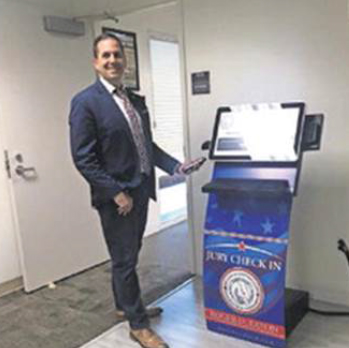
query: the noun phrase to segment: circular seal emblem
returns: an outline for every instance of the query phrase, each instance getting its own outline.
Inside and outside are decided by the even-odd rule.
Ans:
[[[264,297],[264,291],[261,282],[255,274],[248,270],[240,268],[235,268],[231,269],[228,269],[222,276],[220,280],[220,292],[223,299],[227,305],[235,311],[242,314],[253,314],[259,311],[263,305]]]

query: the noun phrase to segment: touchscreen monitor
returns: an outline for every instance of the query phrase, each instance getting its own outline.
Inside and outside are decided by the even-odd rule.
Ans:
[[[265,103],[263,104],[252,104],[234,105],[227,107],[218,109],[214,130],[214,134],[210,152],[211,159],[219,159],[240,161],[247,162],[295,162],[298,158],[300,147],[300,135],[305,105],[304,103]]]

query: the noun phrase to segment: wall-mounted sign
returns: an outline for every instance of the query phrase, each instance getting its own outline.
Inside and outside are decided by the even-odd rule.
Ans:
[[[204,71],[202,72],[196,72],[191,74],[192,89],[192,93],[193,95],[200,94],[209,94],[210,92],[210,72],[208,71]]]

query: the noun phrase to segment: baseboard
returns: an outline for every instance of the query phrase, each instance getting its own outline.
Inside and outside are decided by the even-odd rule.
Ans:
[[[161,223],[160,226],[159,231],[156,232],[160,232],[162,231],[170,228],[176,225],[186,221],[188,220],[187,216],[183,216],[185,217],[179,217],[175,219]]]
[[[198,276],[194,274],[192,274],[190,278],[185,281],[177,286],[176,287],[165,294],[161,296],[150,304],[152,306],[153,306],[157,305],[185,287],[189,284],[193,282]],[[201,278],[200,276],[199,278]]]
[[[287,287],[288,287],[309,292],[310,300],[313,301],[323,302],[331,304],[349,307],[349,282],[345,278],[345,282],[348,282],[344,287],[342,284],[329,284],[325,282],[321,283],[309,282],[287,282]],[[347,279],[347,274],[343,276]]]
[[[310,298],[315,301],[325,302],[330,304],[349,307],[349,292],[344,290],[336,290],[338,291],[332,290],[333,291],[327,290],[329,291],[323,290],[325,289],[319,290],[320,289],[314,290],[310,289]]]
[[[24,277],[19,277],[14,279],[0,284],[0,297],[4,296],[10,293],[21,289],[24,287],[23,278]]]

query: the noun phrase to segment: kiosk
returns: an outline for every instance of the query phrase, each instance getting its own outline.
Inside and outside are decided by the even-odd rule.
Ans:
[[[204,230],[204,291],[205,313],[208,329],[221,333],[272,347],[285,347],[286,338],[307,312],[308,304],[308,293],[285,288],[286,259],[289,236],[289,225],[293,197],[296,195],[304,151],[319,149],[323,122],[323,114],[305,116],[305,103],[296,103],[277,103],[246,105],[238,105],[218,108],[217,112],[212,140],[203,144],[203,149],[209,149],[209,158],[214,161],[212,181],[203,187],[203,192],[209,194]]]

